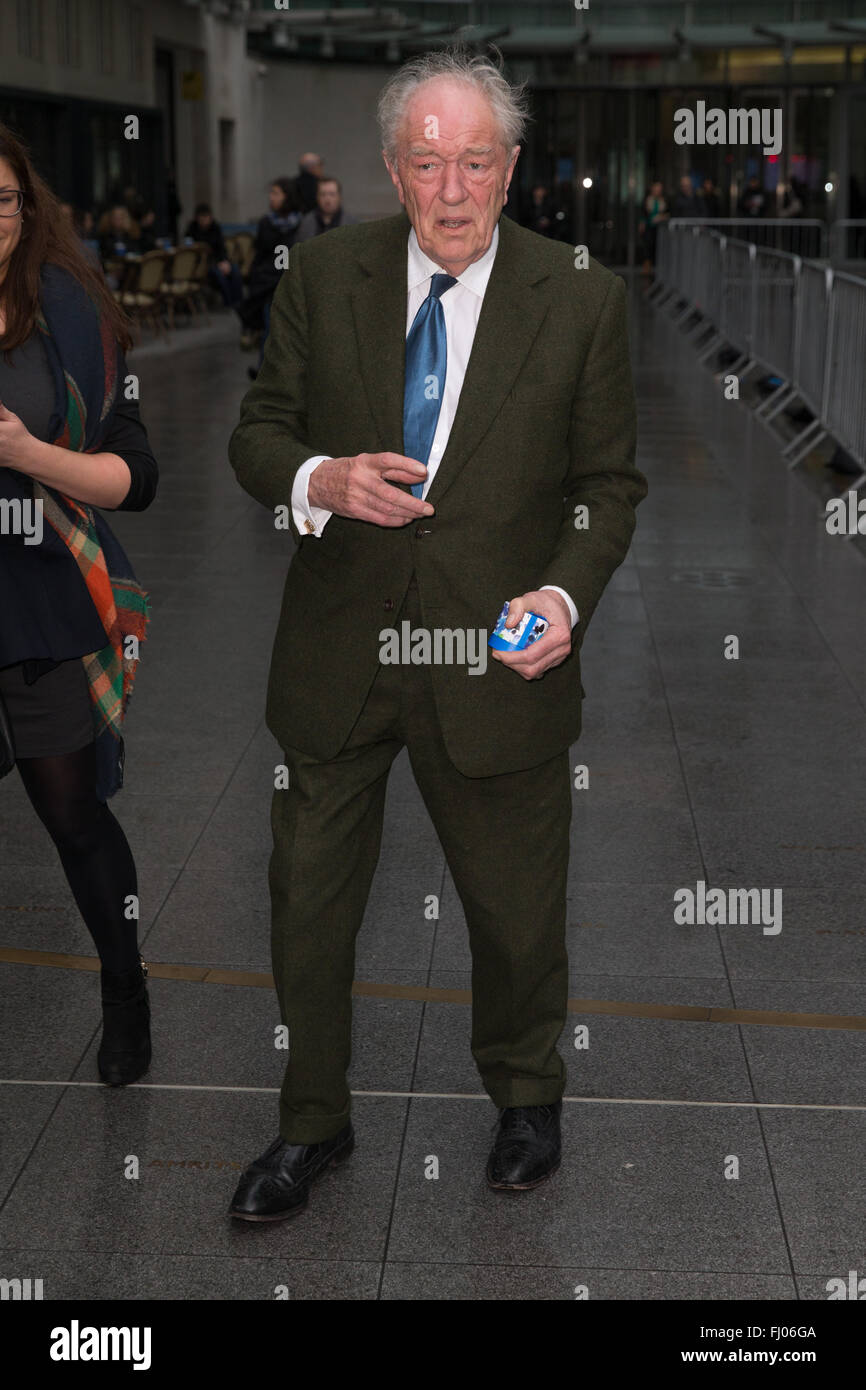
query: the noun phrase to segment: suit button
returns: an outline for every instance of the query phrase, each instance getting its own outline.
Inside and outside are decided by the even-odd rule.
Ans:
[[[383,606],[385,611],[392,611],[394,607],[394,601],[390,598],[385,600]]]

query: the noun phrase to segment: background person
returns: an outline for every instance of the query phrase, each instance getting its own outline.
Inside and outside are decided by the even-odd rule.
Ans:
[[[738,200],[737,213],[738,217],[758,218],[764,215],[766,206],[766,197],[761,187],[760,180],[754,175],[749,178]]]
[[[275,265],[277,248],[283,246],[290,248],[294,244],[301,219],[301,214],[294,180],[280,177],[274,180],[268,190],[269,211],[259,220],[255,242],[255,252],[248,278],[246,299],[236,307],[243,326],[241,347],[251,345],[255,332],[260,332],[259,367],[262,360],[268,331],[271,300],[282,273]],[[249,373],[254,379],[258,368],[249,368]]]
[[[138,252],[140,248],[140,228],[124,205],[118,203],[104,215],[100,222],[99,245],[101,259],[106,262],[116,257]]]
[[[354,225],[357,220],[343,209],[341,183],[331,176],[320,179],[317,190],[317,205],[315,209],[304,216],[299,225],[296,241],[302,242],[338,226]]]
[[[702,206],[701,216],[717,220],[721,217],[721,199],[712,179],[708,177],[703,180],[700,195]]]
[[[696,218],[704,215],[702,203],[697,194],[690,176],[685,175],[680,178],[678,191],[674,198],[673,205],[673,216],[679,218]]]
[[[669,220],[670,212],[661,181],[657,180],[652,183],[644,200],[643,209],[643,217],[639,224],[639,234],[643,241],[645,258],[643,272],[648,274],[655,263],[658,227],[665,221]]]
[[[226,305],[235,309],[243,300],[243,283],[239,267],[229,260],[221,225],[215,220],[210,204],[202,202],[196,206],[194,218],[187,225],[184,235],[193,241],[206,243],[210,249],[208,279],[219,291]]]
[[[317,204],[317,195],[318,183],[324,176],[324,164],[322,158],[317,154],[311,152],[303,154],[299,161],[299,172],[294,181],[294,189],[297,206],[303,216],[314,210]]]
[[[531,192],[530,203],[523,225],[543,236],[557,238],[559,234],[560,221],[557,217],[558,210],[546,185],[539,183],[534,186]]]

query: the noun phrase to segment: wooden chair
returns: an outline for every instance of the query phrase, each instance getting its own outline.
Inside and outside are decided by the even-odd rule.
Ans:
[[[171,263],[161,287],[168,308],[169,324],[173,329],[175,306],[181,302],[185,303],[191,316],[196,310],[195,297],[199,287],[195,277],[199,256],[199,248],[195,245],[178,248],[171,258]]]
[[[229,256],[239,267],[242,278],[246,282],[255,254],[255,238],[248,232],[239,232],[233,235],[234,253]]]
[[[212,287],[208,279],[208,273],[211,257],[211,249],[205,242],[195,243],[192,249],[198,251],[198,259],[191,279],[196,287],[194,294],[200,297],[206,321],[210,322],[207,312],[208,303],[214,305],[223,301],[215,287]]]
[[[166,251],[154,250],[143,255],[137,263],[130,263],[127,267],[119,302],[135,323],[148,318],[161,336],[168,337],[162,315],[165,296],[163,288],[168,258]]]

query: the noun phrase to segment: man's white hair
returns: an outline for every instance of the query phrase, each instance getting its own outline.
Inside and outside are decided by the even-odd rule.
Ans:
[[[490,105],[499,130],[502,143],[507,151],[522,140],[529,115],[525,84],[512,86],[489,58],[457,48],[449,48],[419,56],[408,61],[388,80],[381,93],[378,105],[378,118],[384,152],[391,164],[396,164],[399,152],[399,141],[408,105],[420,87],[433,79],[444,78],[465,83],[483,95]]]

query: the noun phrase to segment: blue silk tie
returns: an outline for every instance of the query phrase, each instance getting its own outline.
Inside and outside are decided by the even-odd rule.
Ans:
[[[405,379],[403,425],[405,456],[416,459],[426,465],[435,435],[444,391],[447,362],[446,327],[440,296],[456,283],[456,278],[443,274],[433,274],[429,293],[417,312],[406,341]],[[420,499],[425,483],[412,485],[412,494]]]

